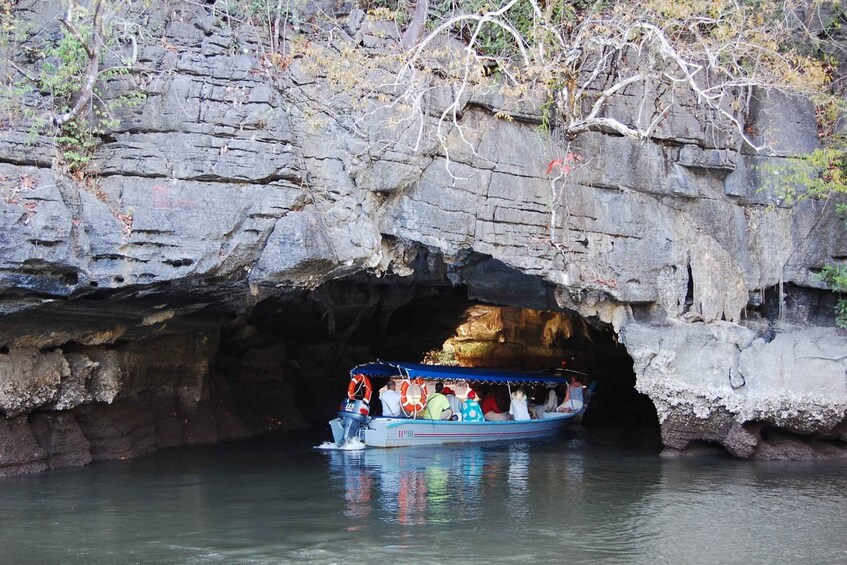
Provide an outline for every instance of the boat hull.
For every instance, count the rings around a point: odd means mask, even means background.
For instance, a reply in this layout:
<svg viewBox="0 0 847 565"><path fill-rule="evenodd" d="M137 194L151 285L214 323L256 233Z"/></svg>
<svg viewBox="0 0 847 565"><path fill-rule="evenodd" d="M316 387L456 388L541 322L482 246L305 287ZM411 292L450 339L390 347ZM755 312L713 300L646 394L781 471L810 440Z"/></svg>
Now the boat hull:
<svg viewBox="0 0 847 565"><path fill-rule="evenodd" d="M555 414L538 420L518 421L465 422L461 421L439 421L416 419L384 418L380 417L371 419L363 433L365 445L372 447L397 447L459 443L532 439L556 435L573 420L575 414Z"/></svg>

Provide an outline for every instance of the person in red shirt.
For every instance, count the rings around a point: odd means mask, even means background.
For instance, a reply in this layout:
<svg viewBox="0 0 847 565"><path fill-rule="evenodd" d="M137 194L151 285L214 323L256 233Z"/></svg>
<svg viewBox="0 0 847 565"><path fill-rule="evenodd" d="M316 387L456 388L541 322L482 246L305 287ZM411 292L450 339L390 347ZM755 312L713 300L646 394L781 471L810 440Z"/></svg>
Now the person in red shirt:
<svg viewBox="0 0 847 565"><path fill-rule="evenodd" d="M490 421L505 421L509 419L508 414L501 411L496 401L495 395L490 392L484 396L481 404L481 408L484 415L485 420Z"/></svg>

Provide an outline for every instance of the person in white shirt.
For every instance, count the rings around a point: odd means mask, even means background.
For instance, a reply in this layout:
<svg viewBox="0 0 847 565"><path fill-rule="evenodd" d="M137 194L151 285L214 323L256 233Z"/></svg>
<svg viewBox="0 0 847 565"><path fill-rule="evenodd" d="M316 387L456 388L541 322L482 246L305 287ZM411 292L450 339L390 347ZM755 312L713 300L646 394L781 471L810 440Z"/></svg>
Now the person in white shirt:
<svg viewBox="0 0 847 565"><path fill-rule="evenodd" d="M509 413L512 420L518 421L531 420L528 409L526 395L522 388L520 388L514 392L511 397L511 402L509 410Z"/></svg>
<svg viewBox="0 0 847 565"><path fill-rule="evenodd" d="M401 406L401 399L400 395L396 390L396 384L394 380L389 380L386 386L386 390L380 393L380 399L382 403L382 415L389 417L405 417L405 414Z"/></svg>

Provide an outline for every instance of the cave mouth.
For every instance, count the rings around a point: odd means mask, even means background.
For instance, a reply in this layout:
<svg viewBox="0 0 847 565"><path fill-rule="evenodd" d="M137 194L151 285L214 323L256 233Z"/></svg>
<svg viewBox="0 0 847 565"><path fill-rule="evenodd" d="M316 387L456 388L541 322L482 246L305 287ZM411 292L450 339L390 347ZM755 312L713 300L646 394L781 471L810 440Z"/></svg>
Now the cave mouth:
<svg viewBox="0 0 847 565"><path fill-rule="evenodd" d="M568 368L587 373L590 381L597 381L597 388L583 422L586 428L635 430L658 441L659 427L656 411L650 399L636 391L632 359L609 324L584 318L575 313L497 305L471 299L465 285L376 284L372 281L332 281L312 291L271 297L258 303L248 316L234 316L223 325L212 371L226 380L236 408L255 426L265 425L267 429L322 428L334 415L347 387L348 371L357 364L376 360L421 361L469 366L540 370L559 368L564 361Z"/></svg>

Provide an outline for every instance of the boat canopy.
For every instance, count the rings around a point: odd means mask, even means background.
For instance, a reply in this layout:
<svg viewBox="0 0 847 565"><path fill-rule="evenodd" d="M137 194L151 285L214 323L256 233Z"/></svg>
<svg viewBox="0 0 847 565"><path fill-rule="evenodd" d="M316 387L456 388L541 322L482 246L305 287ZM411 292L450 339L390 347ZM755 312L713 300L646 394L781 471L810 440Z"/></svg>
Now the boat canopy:
<svg viewBox="0 0 847 565"><path fill-rule="evenodd" d="M569 381L565 377L549 373L513 370L507 370L484 368L468 368L455 366L435 365L401 362L376 362L356 366L350 371L350 375L361 374L373 377L400 377L413 379L419 377L432 380L465 381L473 382L514 385L521 384L546 384L567 385Z"/></svg>

